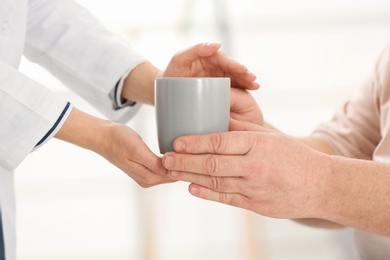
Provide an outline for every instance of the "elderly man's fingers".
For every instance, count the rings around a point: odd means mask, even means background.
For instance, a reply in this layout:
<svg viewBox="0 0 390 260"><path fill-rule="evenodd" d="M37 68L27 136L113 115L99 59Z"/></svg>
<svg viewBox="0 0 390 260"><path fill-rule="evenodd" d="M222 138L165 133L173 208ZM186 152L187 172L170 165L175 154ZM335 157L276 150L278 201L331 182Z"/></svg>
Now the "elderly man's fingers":
<svg viewBox="0 0 390 260"><path fill-rule="evenodd" d="M170 153L166 153L163 158L163 164L166 169L176 171L189 172L206 175L220 177L239 177L244 176L245 173L241 170L245 168L245 162L241 159L235 156L221 156L210 154L202 154L198 155L188 154Z"/></svg>
<svg viewBox="0 0 390 260"><path fill-rule="evenodd" d="M237 193L241 191L242 188L246 190L246 186L242 178L223 177L205 176L205 175L186 172L173 171L169 171L168 176L174 180L188 182L197 184L219 192Z"/></svg>
<svg viewBox="0 0 390 260"><path fill-rule="evenodd" d="M232 131L244 131L263 132L272 132L271 130L261 126L260 125L245 121L241 121L237 120L231 118L229 122L229 130Z"/></svg>
<svg viewBox="0 0 390 260"><path fill-rule="evenodd" d="M247 153L251 150L253 141L251 133L235 132L220 132L222 133L217 133L202 135L193 135L180 137L175 140L174 145L174 150L179 153L184 153L203 154L207 153L227 155L243 155Z"/></svg>
<svg viewBox="0 0 390 260"><path fill-rule="evenodd" d="M248 208L247 202L247 198L244 195L236 193L230 193L218 192L208 188L195 184L190 184L189 188L189 192L193 195L200 198L225 204L242 208Z"/></svg>

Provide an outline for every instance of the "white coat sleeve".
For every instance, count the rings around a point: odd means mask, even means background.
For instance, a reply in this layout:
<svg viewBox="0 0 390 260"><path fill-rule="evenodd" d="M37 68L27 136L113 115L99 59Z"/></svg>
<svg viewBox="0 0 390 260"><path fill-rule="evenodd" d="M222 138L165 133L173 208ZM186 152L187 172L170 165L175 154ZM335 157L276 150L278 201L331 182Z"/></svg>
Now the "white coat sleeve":
<svg viewBox="0 0 390 260"><path fill-rule="evenodd" d="M146 60L133 49L122 37L110 32L92 15L83 7L70 0L30 0L29 4L25 54L28 59L41 65L57 77L68 87L81 96L108 118L115 121L124 122L128 121L137 109L138 105L123 107L115 104L119 97L112 97L113 89L121 78L138 65Z"/></svg>
<svg viewBox="0 0 390 260"><path fill-rule="evenodd" d="M6 63L0 62L0 167L9 172L13 171L25 158L28 154L45 141L49 139L57 132L61 125L66 119L71 109L70 104L36 82L25 76L17 70Z"/></svg>

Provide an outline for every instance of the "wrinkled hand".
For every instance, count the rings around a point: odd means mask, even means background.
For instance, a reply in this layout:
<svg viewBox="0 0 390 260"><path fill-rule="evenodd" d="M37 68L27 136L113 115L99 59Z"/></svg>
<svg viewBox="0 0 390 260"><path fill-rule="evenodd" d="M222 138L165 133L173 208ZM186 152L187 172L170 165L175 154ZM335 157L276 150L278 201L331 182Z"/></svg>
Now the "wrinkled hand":
<svg viewBox="0 0 390 260"><path fill-rule="evenodd" d="M202 43L189 48L174 55L166 69L162 74L163 77L230 77L232 86L233 87L251 90L257 89L259 88L259 84L255 82L256 76L252 73L243 65L234 60L220 50L220 44L213 43L213 44Z"/></svg>
<svg viewBox="0 0 390 260"><path fill-rule="evenodd" d="M167 170L162 165L161 158L157 157L146 145L137 133L125 125L120 124L116 124L109 127L104 136L104 141L102 147L103 148L97 152L100 154L120 169L137 182L140 186L145 188L164 183L172 182L175 181L167 177Z"/></svg>
<svg viewBox="0 0 390 260"><path fill-rule="evenodd" d="M266 216L281 218L297 218L320 217L318 209L323 202L324 185L327 181L324 176L328 176L326 171L330 171L330 164L327 156L312 149L300 141L249 123L244 124L234 120L233 124L235 129L240 130L247 129L251 132L231 132L180 137L175 141L174 146L176 153L172 152L164 155L163 164L169 171L168 176L176 180L191 182L189 189L190 193L197 197L230 205L250 210Z"/></svg>

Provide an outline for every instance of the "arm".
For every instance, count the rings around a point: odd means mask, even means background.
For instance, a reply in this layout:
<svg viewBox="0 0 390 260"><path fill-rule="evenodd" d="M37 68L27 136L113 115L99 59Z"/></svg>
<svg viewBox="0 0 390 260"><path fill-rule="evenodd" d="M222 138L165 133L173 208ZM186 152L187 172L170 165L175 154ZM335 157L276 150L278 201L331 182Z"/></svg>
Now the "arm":
<svg viewBox="0 0 390 260"><path fill-rule="evenodd" d="M154 103L154 79L163 73L149 62L144 62L146 63L142 63L132 70L128 76L124 79L123 89L121 93L122 98L129 100L133 100L139 102L151 105L155 104Z"/></svg>
<svg viewBox="0 0 390 260"><path fill-rule="evenodd" d="M60 98L50 91L31 79L27 77L12 67L0 61L0 155L0 166L8 171L13 171L24 159L28 154L46 140L50 138L59 129L55 125L60 126L69 113L69 107L67 101ZM62 118L59 117L63 114Z"/></svg>
<svg viewBox="0 0 390 260"><path fill-rule="evenodd" d="M199 44L177 53L172 58L165 71L160 71L139 54L125 41L120 37L106 30L102 24L86 10L72 1L50 0L31 0L29 6L28 29L25 52L27 59L40 64L61 80L70 88L83 97L107 117L115 121L126 122L134 113L135 109L127 107L114 111L111 96L114 87L119 79L123 78L122 98L134 101L150 104L154 104L154 77L216 77L220 76L231 77L233 87L249 89L256 89L260 86L254 81L256 77L244 66L235 61L220 50L220 44Z"/></svg>
<svg viewBox="0 0 390 260"><path fill-rule="evenodd" d="M25 55L31 61L37 63L45 68L64 83L64 85L85 99L106 117L112 120L120 122L127 122L134 114L139 106L127 106L120 109L114 109L113 92L115 86L119 80L141 64L147 62L145 58L138 53L121 37L109 31L92 15L84 8L73 1L51 0L30 0L28 8L28 16Z"/></svg>
<svg viewBox="0 0 390 260"><path fill-rule="evenodd" d="M72 1L44 0L31 0L29 4L29 11L25 53L29 59L43 66L62 81L69 87L88 101L107 117L116 121L126 121L132 116L139 106L115 109L112 92L116 84L123 76L128 74L130 78L135 78L138 85L148 79L146 86L153 86L151 74L157 70L141 56L137 53L120 37L108 31L88 12L82 7ZM162 175L161 160L151 152L136 133L124 125L117 124L88 115L74 108L56 127L52 134L63 140L96 152L124 171L143 187L149 187L160 183L173 181ZM42 138L49 129L40 133ZM89 129L92 131L85 131L81 129ZM56 116L60 116L60 111Z"/></svg>
<svg viewBox="0 0 390 260"><path fill-rule="evenodd" d="M388 199L390 196L390 175L389 177L390 168L389 164L365 160L347 158L343 157L332 157L332 176L336 181L330 184L329 190L329 197L334 199L329 200L329 204L324 207L325 218L343 225L356 228L368 232L390 237L390 204Z"/></svg>
<svg viewBox="0 0 390 260"><path fill-rule="evenodd" d="M331 155L338 155L337 151L330 145L328 144L324 141L320 139L313 137L308 137L304 138L299 139L310 147L318 151ZM344 227L343 225L330 221L325 220L321 218L307 218L305 219L295 219L294 221L301 224L314 227L331 229Z"/></svg>
<svg viewBox="0 0 390 260"><path fill-rule="evenodd" d="M58 97L53 93L9 66L0 62L0 97L1 101L0 118L1 123L0 128L0 166L8 171L14 170L31 151L53 136L97 153L105 158L129 175L142 187L149 187L161 183L172 182L172 179L168 178L159 158L151 152L136 133L126 126L92 116L71 107L68 102Z"/></svg>

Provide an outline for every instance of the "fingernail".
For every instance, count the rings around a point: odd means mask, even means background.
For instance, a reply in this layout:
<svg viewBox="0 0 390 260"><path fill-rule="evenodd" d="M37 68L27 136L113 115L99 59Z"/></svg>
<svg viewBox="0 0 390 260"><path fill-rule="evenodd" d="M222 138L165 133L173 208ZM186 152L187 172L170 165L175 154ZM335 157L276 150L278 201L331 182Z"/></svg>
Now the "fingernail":
<svg viewBox="0 0 390 260"><path fill-rule="evenodd" d="M174 143L174 147L176 152L181 152L185 150L185 146L186 146L185 142L184 142L180 140L179 140Z"/></svg>
<svg viewBox="0 0 390 260"><path fill-rule="evenodd" d="M174 157L172 156L167 156L164 161L164 166L168 168L170 168L174 166Z"/></svg>

